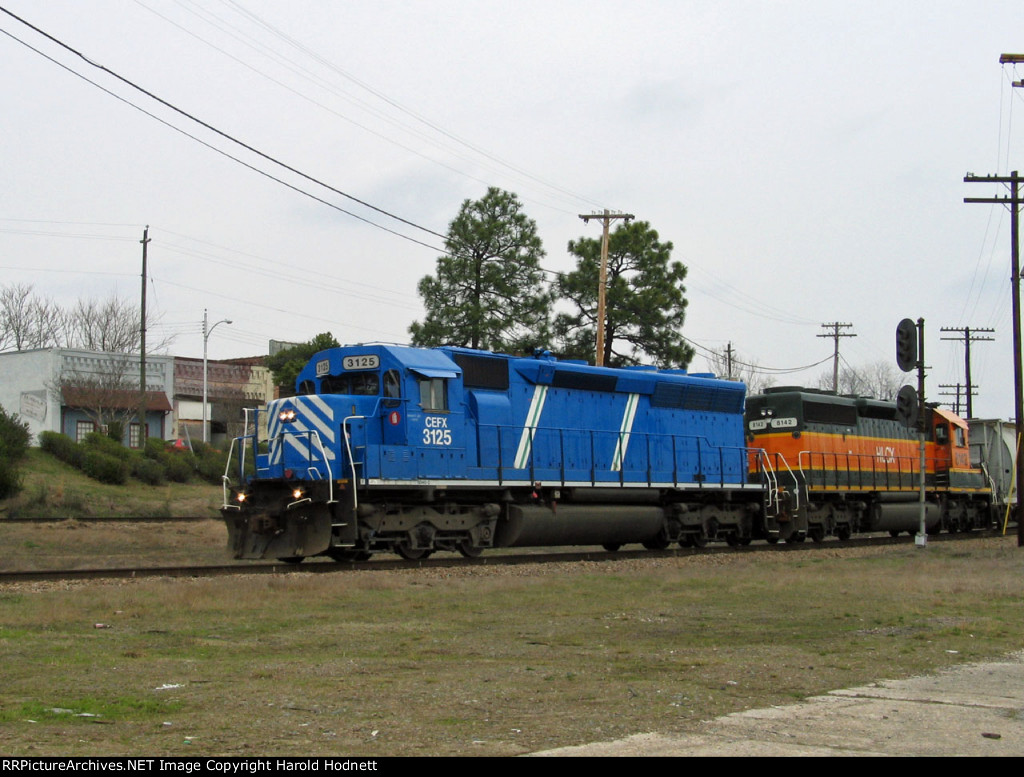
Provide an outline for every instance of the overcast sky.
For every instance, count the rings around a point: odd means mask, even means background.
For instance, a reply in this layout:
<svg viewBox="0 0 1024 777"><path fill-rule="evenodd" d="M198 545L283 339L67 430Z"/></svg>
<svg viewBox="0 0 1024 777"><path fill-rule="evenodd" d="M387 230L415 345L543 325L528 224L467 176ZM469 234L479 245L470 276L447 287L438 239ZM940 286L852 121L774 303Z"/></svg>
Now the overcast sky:
<svg viewBox="0 0 1024 777"><path fill-rule="evenodd" d="M976 416L1012 416L1009 211L1001 206L965 204L962 199L1006 193L994 184L963 183L966 172L982 175L1024 168L1024 89L1012 87L1024 70L998 64L1001 53L1024 52L1024 4L1019 0L851 2L529 0L400 2L387 0L0 0L0 5L57 41L1 12L0 283L31 283L39 295L70 305L79 297L139 296L143 228L149 224L148 304L161 321L150 339L174 335L172 354L201 357L203 308L218 325L208 340L211 359L264 354L270 339L301 341L328 330L343 342L408 341L408 324L424 316L415 283L434 269L444 233L462 203L495 186L517 193L540 230L549 271L572 270L567 241L601 232L578 215L608 208L648 221L689 269L686 335L703 351L727 346L772 372L776 385L814 385L831 364L832 343L821 324L848 323L839 351L852 367L894 358L894 330L901 317L926 318L929 399L941 399L939 384L963 383L964 347L941 327L995 328L994 341L972 345ZM267 156L236 145L211 127ZM708 368L701 354L690 369Z"/></svg>

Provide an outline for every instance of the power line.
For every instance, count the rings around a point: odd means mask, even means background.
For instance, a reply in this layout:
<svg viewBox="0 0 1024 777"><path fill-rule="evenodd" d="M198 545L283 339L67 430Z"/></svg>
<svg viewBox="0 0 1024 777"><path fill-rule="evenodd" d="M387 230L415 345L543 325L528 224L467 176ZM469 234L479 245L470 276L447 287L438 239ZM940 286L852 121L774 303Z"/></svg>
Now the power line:
<svg viewBox="0 0 1024 777"><path fill-rule="evenodd" d="M8 10L0 5L1 11L72 54L91 66L111 76L117 80L202 127L260 157L304 179L394 220L442 239L446 236L365 201L328 184L248 144L149 91L105 66L96 62L77 50ZM181 133L267 177L315 199L319 199L210 145L110 91L52 58L5 30L0 31L13 39L100 89ZM381 228L387 229L365 219L361 219ZM362 218L346 211L342 211L357 218Z"/></svg>

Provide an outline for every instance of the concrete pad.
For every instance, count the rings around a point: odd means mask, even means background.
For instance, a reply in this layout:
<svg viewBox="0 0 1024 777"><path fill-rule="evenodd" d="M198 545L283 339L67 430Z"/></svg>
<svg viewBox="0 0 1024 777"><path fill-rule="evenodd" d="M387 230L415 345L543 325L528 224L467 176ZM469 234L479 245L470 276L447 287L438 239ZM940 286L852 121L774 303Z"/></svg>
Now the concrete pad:
<svg viewBox="0 0 1024 777"><path fill-rule="evenodd" d="M928 676L901 680L887 680L860 687L837 690L798 704L744 711L703 723L697 734L684 735L640 734L621 740L538 752L533 756L779 756L786 757L857 756L1024 756L1024 652L999 662L967 665Z"/></svg>

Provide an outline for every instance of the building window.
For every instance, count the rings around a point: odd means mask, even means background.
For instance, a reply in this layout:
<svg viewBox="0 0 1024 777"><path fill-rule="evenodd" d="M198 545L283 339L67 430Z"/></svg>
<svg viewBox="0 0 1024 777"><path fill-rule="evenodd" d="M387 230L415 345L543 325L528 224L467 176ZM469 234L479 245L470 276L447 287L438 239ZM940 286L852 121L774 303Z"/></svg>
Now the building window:
<svg viewBox="0 0 1024 777"><path fill-rule="evenodd" d="M94 431L95 431L95 423L91 421L76 421L76 442L82 442L86 435Z"/></svg>
<svg viewBox="0 0 1024 777"><path fill-rule="evenodd" d="M135 449L140 448L140 424L136 423L131 423L129 429L129 447Z"/></svg>

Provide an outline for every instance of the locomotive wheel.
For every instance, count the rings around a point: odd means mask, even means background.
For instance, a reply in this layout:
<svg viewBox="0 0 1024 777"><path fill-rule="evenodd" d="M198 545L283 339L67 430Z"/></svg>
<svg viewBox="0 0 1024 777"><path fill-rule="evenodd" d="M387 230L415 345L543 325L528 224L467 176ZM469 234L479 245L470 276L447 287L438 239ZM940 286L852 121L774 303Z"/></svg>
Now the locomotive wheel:
<svg viewBox="0 0 1024 777"><path fill-rule="evenodd" d="M779 541L779 537L777 536L769 536L765 538L767 539L766 540L769 544L774 545L778 543Z"/></svg>
<svg viewBox="0 0 1024 777"><path fill-rule="evenodd" d="M692 535L685 534L681 536L678 542L679 546L684 548L689 547L693 547L694 545L693 539Z"/></svg>
<svg viewBox="0 0 1024 777"><path fill-rule="evenodd" d="M475 558L481 556L483 548L475 546L468 540L464 540L458 544L458 551L463 557L470 558Z"/></svg>
<svg viewBox="0 0 1024 777"><path fill-rule="evenodd" d="M395 545L394 550L398 555L407 560L418 560L427 558L433 553L433 549L421 548L411 548L405 543L399 543Z"/></svg>
<svg viewBox="0 0 1024 777"><path fill-rule="evenodd" d="M741 543L741 538L734 532L730 532L726 538L727 544L731 547L739 547Z"/></svg>
<svg viewBox="0 0 1024 777"><path fill-rule="evenodd" d="M823 526L816 526L809 529L808 534L814 543L822 543L825 538L825 531Z"/></svg>
<svg viewBox="0 0 1024 777"><path fill-rule="evenodd" d="M895 538L899 536L901 532L901 530L889 530L888 534L889 532L890 537Z"/></svg>
<svg viewBox="0 0 1024 777"><path fill-rule="evenodd" d="M621 547L621 543L607 543L602 546L606 551L611 552L617 552Z"/></svg>
<svg viewBox="0 0 1024 777"><path fill-rule="evenodd" d="M276 560L290 564L298 564L302 562L305 558L304 556L292 556L288 557L280 557Z"/></svg>
<svg viewBox="0 0 1024 777"><path fill-rule="evenodd" d="M843 541L849 540L852 534L851 527L847 524L841 524L836 526L835 532L838 540Z"/></svg>
<svg viewBox="0 0 1024 777"><path fill-rule="evenodd" d="M803 532L794 532L786 538L786 543L791 543L798 544L804 542L806 538L806 534Z"/></svg>
<svg viewBox="0 0 1024 777"><path fill-rule="evenodd" d="M702 534L691 534L692 546L698 548L702 548L706 547L707 543L707 538Z"/></svg>

